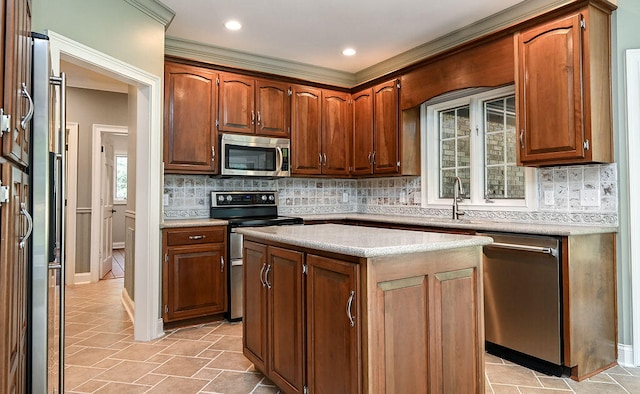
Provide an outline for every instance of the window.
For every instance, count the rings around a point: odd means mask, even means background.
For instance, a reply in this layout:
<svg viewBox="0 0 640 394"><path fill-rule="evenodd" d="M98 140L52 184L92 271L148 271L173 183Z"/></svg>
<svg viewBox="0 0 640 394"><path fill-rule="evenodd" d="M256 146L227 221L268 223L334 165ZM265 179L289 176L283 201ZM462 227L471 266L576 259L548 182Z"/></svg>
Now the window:
<svg viewBox="0 0 640 394"><path fill-rule="evenodd" d="M115 191L114 200L119 201L126 201L127 197L127 155L119 155L115 154Z"/></svg>
<svg viewBox="0 0 640 394"><path fill-rule="evenodd" d="M517 166L516 149L515 98L513 86L504 88L480 91L475 89L454 93L423 104L423 140L423 205L432 206L443 204L450 205L453 197L453 185L456 177L460 178L463 189L461 205L485 207L519 207L526 208L532 206L535 193L534 170Z"/></svg>

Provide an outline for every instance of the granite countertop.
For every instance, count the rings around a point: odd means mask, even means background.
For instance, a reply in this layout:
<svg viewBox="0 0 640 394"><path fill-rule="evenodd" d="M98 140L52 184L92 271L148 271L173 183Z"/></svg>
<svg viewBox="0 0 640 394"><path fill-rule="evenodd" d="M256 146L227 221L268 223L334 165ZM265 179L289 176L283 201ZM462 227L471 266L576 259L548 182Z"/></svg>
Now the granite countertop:
<svg viewBox="0 0 640 394"><path fill-rule="evenodd" d="M562 236L596 234L607 233L614 233L618 231L618 227L608 226L585 226L556 224L534 223L504 222L500 222L478 219L465 219L455 220L447 218L369 214L353 213L344 213L342 214L300 215L305 221L320 220L355 220L413 225L471 230L484 231L521 233L526 234L549 235Z"/></svg>
<svg viewBox="0 0 640 394"><path fill-rule="evenodd" d="M276 242L318 250L359 257L376 257L400 254L432 251L465 247L486 245L492 242L491 238L487 237L390 229L334 224L319 224L317 225L297 225L285 226L237 228L238 233L263 240Z"/></svg>
<svg viewBox="0 0 640 394"><path fill-rule="evenodd" d="M171 219L165 220L160 224L160 228L169 228L192 227L217 226L224 226L228 225L228 221L224 220L216 219L202 218L204 219Z"/></svg>

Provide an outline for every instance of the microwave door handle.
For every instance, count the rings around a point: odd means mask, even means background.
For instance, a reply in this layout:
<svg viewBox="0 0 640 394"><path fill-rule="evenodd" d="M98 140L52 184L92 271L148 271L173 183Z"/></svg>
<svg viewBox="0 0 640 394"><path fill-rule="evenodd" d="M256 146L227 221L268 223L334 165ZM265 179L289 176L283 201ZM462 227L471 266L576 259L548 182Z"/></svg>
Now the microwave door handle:
<svg viewBox="0 0 640 394"><path fill-rule="evenodd" d="M281 148L277 146L276 148L277 156L278 160L277 171L282 171L283 161L284 163L282 150Z"/></svg>

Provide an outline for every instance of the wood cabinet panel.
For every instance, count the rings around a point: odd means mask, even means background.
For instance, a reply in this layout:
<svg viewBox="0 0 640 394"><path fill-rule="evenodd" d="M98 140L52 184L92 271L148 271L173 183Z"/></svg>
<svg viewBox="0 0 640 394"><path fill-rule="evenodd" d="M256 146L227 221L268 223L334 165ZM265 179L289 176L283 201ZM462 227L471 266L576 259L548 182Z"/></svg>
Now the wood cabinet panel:
<svg viewBox="0 0 640 394"><path fill-rule="evenodd" d="M236 74L221 73L219 80L219 114L220 120L219 127L219 131L225 131L243 133L255 133L255 115L254 79Z"/></svg>
<svg viewBox="0 0 640 394"><path fill-rule="evenodd" d="M373 126L375 147L373 160L374 164L374 173L387 174L397 173L399 170L399 154L398 150L399 138L399 127L398 90L398 81L394 80L378 85L373 88L374 108Z"/></svg>
<svg viewBox="0 0 640 394"><path fill-rule="evenodd" d="M373 174L373 170L372 157L374 149L373 130L373 89L367 89L352 95L353 109L353 123L351 161L352 165L351 172L354 175L368 175Z"/></svg>
<svg viewBox="0 0 640 394"><path fill-rule="evenodd" d="M612 161L612 137L610 47L610 12L594 6L589 6L577 12L525 30L516 35L518 59L517 68L517 125L520 135L519 163L536 166Z"/></svg>
<svg viewBox="0 0 640 394"><path fill-rule="evenodd" d="M292 99L291 108L292 128L291 133L292 157L291 170L292 174L303 175L313 175L320 174L322 169L322 114L321 110L322 100L322 91L319 89L298 85L292 86Z"/></svg>
<svg viewBox="0 0 640 394"><path fill-rule="evenodd" d="M21 213L21 203L28 207L29 201L29 178L17 166L3 162L0 166L0 174L3 186L8 186L9 201L3 204L0 210L0 233L2 237L0 248L0 330L2 334L0 341L0 392L15 393L26 392L26 362L28 287L28 257L29 243L20 248L20 241L27 231L27 220Z"/></svg>
<svg viewBox="0 0 640 394"><path fill-rule="evenodd" d="M290 112L291 108L290 97L290 84L286 83L272 81L259 79L256 83L256 133L262 135L280 137L288 137L290 133Z"/></svg>
<svg viewBox="0 0 640 394"><path fill-rule="evenodd" d="M198 238L203 234L215 234L226 229L225 227L207 228L194 228L163 230L164 257L163 272L163 321L169 322L210 316L227 312L227 289L226 244L226 231L221 242L214 242L215 236L205 243L192 244L188 234ZM184 237L188 240L183 244L177 244L175 241ZM169 240L173 241L170 247Z"/></svg>
<svg viewBox="0 0 640 394"><path fill-rule="evenodd" d="M302 268L304 254L300 252L274 247L268 247L268 264L264 275L268 290L269 313L268 346L269 350L268 375L271 380L287 392L296 393L303 393L305 362L305 348L303 302L303 275Z"/></svg>
<svg viewBox="0 0 640 394"><path fill-rule="evenodd" d="M4 14L0 14L4 19L3 65L4 71L2 108L5 114L10 115L9 130L2 135L2 156L25 168L29 162L30 140L30 124L26 118L33 104L27 97L32 95L31 82L31 60L32 54L30 42L31 22L31 15L30 2L26 0L7 0L3 2L4 8Z"/></svg>
<svg viewBox="0 0 640 394"><path fill-rule="evenodd" d="M218 172L217 135L217 130L215 126L216 118L217 88L216 81L217 75L209 69L175 64L166 62L165 67L164 160L164 169L166 173L199 173L214 174Z"/></svg>
<svg viewBox="0 0 640 394"><path fill-rule="evenodd" d="M349 170L350 157L351 115L349 103L350 95L346 93L328 91L323 91L322 108L322 173L326 175L349 175Z"/></svg>
<svg viewBox="0 0 640 394"><path fill-rule="evenodd" d="M243 354L261 371L266 371L267 349L267 288L263 278L267 263L267 246L251 242L244 242L243 247L243 336Z"/></svg>
<svg viewBox="0 0 640 394"><path fill-rule="evenodd" d="M213 243L221 243L225 241L225 236L227 230L225 226L217 226L213 227L190 228L182 229L174 229L167 233L167 245L169 246L194 244Z"/></svg>
<svg viewBox="0 0 640 394"><path fill-rule="evenodd" d="M307 371L308 388L311 393L361 393L360 348L360 298L358 268L357 264L310 254L306 258L308 268L306 293Z"/></svg>

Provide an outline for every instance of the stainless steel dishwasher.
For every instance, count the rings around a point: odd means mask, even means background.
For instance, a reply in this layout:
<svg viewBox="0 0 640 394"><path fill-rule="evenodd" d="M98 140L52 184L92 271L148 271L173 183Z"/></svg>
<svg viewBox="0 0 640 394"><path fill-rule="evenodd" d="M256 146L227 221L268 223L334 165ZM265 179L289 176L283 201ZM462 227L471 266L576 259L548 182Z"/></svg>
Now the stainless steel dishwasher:
<svg viewBox="0 0 640 394"><path fill-rule="evenodd" d="M492 237L495 243L484 246L484 286L485 338L487 342L487 349L491 351L490 344L494 344L547 362L558 366L562 364L562 312L560 254L560 238L543 236L526 236L498 233L483 233L481 235Z"/></svg>

